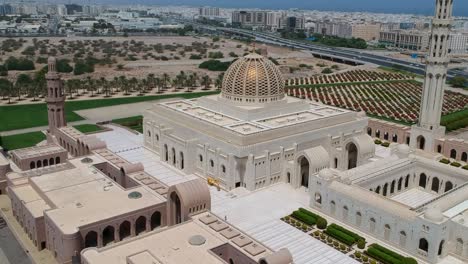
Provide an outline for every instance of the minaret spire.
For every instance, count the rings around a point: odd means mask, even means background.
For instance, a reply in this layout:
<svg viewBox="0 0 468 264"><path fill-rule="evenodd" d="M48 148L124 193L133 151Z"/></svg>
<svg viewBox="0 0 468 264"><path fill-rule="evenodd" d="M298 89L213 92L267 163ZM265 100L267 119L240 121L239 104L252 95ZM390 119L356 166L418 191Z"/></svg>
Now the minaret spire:
<svg viewBox="0 0 468 264"><path fill-rule="evenodd" d="M440 125L444 94L444 87L447 77L447 69L449 61L449 51L448 46L450 31L452 20L453 0L436 0L436 9L434 18L432 20L432 27L426 65L426 73L423 87L419 117L418 123L412 127L410 145L414 148L422 149L428 151L434 151L434 141L439 138L443 137L445 133L445 128Z"/></svg>
<svg viewBox="0 0 468 264"><path fill-rule="evenodd" d="M63 84L59 74L58 74L56 66L57 66L57 61L55 57L50 57L48 61L48 72L46 76L47 84L47 96L46 100L48 112L49 133L54 134L58 128L66 126L65 114L64 109L65 101L65 97L63 89Z"/></svg>

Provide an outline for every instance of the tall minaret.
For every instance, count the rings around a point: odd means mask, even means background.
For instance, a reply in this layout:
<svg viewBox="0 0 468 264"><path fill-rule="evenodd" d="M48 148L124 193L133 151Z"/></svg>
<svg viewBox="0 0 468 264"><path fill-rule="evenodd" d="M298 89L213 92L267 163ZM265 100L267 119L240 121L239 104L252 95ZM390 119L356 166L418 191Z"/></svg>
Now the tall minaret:
<svg viewBox="0 0 468 264"><path fill-rule="evenodd" d="M448 47L449 37L452 20L453 0L436 0L436 9L435 16L432 20L432 29L430 38L429 51L426 64L426 73L423 88L419 118L418 123L412 127L411 133L410 146L414 148L422 149L427 151L434 152L434 141L439 138L445 136L445 127L439 125L441 117L444 93L444 87L447 76L447 69L449 61L448 53L449 51Z"/></svg>
<svg viewBox="0 0 468 264"><path fill-rule="evenodd" d="M65 113L64 111L65 99L63 88L63 83L59 75L56 70L56 60L54 57L50 57L48 61L48 72L46 76L47 84L47 90L48 92L46 100L48 112L49 133L55 134L56 129L66 126Z"/></svg>

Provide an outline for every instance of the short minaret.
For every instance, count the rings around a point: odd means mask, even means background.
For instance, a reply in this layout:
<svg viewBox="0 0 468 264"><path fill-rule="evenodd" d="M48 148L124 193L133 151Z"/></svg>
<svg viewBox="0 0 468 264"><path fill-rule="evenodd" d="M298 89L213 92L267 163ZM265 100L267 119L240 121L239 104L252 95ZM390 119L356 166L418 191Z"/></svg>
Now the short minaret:
<svg viewBox="0 0 468 264"><path fill-rule="evenodd" d="M55 134L56 129L66 126L65 114L64 110L65 102L65 98L63 88L63 83L56 69L56 60L54 57L50 57L48 61L48 72L46 76L47 84L47 96L46 100L48 112L49 133Z"/></svg>
<svg viewBox="0 0 468 264"><path fill-rule="evenodd" d="M444 87L447 76L447 69L449 61L449 51L448 47L449 37L452 20L453 0L436 0L436 9L435 16L432 20L432 28L429 47L429 53L427 57L426 73L423 87L420 112L418 123L412 127L411 133L410 146L413 148L422 149L430 152L434 152L434 141L439 138L445 136L445 127L440 126L444 94Z"/></svg>

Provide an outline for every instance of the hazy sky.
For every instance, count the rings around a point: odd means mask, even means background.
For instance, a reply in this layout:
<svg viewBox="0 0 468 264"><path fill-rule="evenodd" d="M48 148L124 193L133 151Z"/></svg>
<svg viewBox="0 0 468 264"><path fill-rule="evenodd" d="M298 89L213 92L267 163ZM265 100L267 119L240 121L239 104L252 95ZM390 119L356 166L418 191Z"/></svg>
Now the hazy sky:
<svg viewBox="0 0 468 264"><path fill-rule="evenodd" d="M141 3L159 5L179 5L183 4L196 6L199 5L204 5L241 8L242 7L251 7L275 9L301 8L308 9L326 10L349 11L366 11L392 13L409 13L431 15L433 14L435 0L93 0L102 3L119 3L123 4L132 3ZM454 0L454 12L456 16L468 16L468 0Z"/></svg>

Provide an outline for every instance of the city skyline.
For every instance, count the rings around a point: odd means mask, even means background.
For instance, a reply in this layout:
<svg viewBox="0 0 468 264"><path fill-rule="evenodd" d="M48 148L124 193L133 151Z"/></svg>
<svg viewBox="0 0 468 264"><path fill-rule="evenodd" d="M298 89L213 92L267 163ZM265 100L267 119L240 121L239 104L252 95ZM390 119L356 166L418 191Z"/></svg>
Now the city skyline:
<svg viewBox="0 0 468 264"><path fill-rule="evenodd" d="M97 4L136 4L159 5L177 5L200 6L216 6L226 8L248 8L271 9L286 9L295 8L312 10L327 11L354 12L392 13L398 13L424 15L432 16L434 12L434 1L430 1L430 3L426 0L409 0L411 1L398 0L386 2L367 0L356 0L351 2L346 0L332 0L328 1L314 0L307 1L301 0L282 1L274 0L266 2L257 0L245 1L209 0L160 0L156 1L140 0L133 1L123 0L97 0L89 2ZM468 2L464 1L454 1L454 16L468 16ZM57 2L68 3L71 1L58 1ZM50 3L52 1L45 1Z"/></svg>

